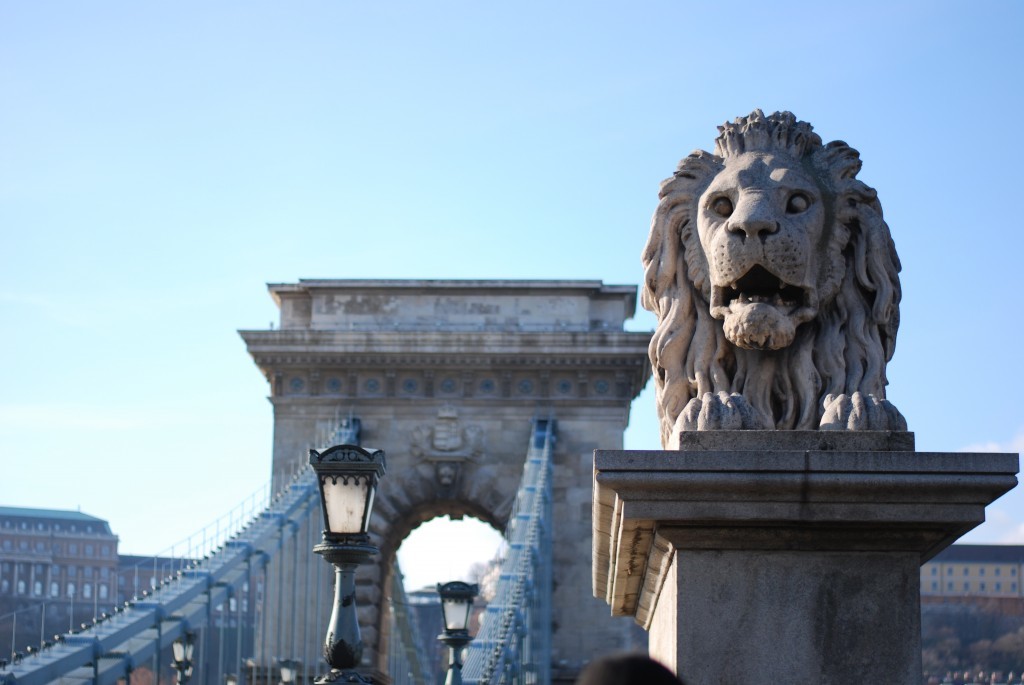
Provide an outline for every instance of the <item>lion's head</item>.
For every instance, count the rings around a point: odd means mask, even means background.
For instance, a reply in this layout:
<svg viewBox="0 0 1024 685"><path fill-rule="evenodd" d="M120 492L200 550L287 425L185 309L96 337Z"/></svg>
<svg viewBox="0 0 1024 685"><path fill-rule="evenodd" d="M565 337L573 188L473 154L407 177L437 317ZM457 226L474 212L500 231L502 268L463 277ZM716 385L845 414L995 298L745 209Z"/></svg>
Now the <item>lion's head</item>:
<svg viewBox="0 0 1024 685"><path fill-rule="evenodd" d="M884 401L885 365L893 353L899 318L899 261L874 190L855 178L861 166L858 153L841 141L824 145L809 125L786 112L765 116L759 110L720 128L714 155L697 150L682 161L673 177L663 182L644 257L645 281L641 302L659 318L649 350L655 376L663 444L668 444L673 431L696 428L694 416L709 393L723 403L741 402L742 428L815 429L852 410L835 409L835 397L885 404L882 418L862 427L906 429L898 412Z"/></svg>

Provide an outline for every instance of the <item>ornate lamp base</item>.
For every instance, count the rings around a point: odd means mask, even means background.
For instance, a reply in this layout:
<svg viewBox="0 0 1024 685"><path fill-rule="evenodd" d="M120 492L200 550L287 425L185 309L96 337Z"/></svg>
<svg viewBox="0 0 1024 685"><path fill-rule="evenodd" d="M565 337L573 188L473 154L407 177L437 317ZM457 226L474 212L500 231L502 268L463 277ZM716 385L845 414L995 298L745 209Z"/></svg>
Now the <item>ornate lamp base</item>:
<svg viewBox="0 0 1024 685"><path fill-rule="evenodd" d="M374 685L374 681L371 678L365 677L353 670L343 670L333 669L328 673L319 677L314 680L314 684L327 683L355 683L363 685Z"/></svg>

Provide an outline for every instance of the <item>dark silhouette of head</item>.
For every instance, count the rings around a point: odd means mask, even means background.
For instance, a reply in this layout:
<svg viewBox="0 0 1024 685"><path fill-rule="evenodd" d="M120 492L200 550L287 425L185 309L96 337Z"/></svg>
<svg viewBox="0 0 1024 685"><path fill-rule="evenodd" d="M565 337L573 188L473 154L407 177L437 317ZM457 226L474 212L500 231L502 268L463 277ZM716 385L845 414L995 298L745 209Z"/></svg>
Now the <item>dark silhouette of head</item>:
<svg viewBox="0 0 1024 685"><path fill-rule="evenodd" d="M575 685L682 685L681 681L664 666L646 655L638 654L626 654L605 657L590 663L581 673Z"/></svg>

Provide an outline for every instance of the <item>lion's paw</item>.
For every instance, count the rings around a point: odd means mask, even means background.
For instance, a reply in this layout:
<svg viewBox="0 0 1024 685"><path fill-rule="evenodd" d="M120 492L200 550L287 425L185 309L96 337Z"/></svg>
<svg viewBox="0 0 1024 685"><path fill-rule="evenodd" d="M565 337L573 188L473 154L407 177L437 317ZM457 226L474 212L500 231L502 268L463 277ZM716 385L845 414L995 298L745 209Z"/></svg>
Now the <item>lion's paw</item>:
<svg viewBox="0 0 1024 685"><path fill-rule="evenodd" d="M768 421L741 395L736 393L730 394L723 391L716 394L706 393L701 397L690 399L676 423L676 431L739 430L757 430L770 428Z"/></svg>
<svg viewBox="0 0 1024 685"><path fill-rule="evenodd" d="M855 392L850 395L842 394L837 396L828 394L823 402L824 414L818 427L822 430L866 430L907 431L907 422L896 407L886 400L877 398L873 395Z"/></svg>

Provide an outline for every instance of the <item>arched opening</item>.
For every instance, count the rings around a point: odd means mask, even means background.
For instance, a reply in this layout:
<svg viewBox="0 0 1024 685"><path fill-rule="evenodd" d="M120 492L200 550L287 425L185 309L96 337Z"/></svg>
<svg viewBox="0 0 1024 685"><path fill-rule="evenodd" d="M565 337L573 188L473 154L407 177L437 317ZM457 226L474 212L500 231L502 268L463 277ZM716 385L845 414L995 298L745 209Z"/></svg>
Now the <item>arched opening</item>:
<svg viewBox="0 0 1024 685"><path fill-rule="evenodd" d="M387 661L387 673L414 672L419 669L422 674L442 674L447 660L447 649L436 638L443 628L440 600L436 589L438 584L456 580L480 584L480 594L475 603L470 632L475 634L479 627L480 616L497 582L497 567L499 555L504 553L504 538L495 527L496 523L477 518L466 511L466 507L449 508L450 514L439 515L435 503L406 518L406 526L398 526L392 548L395 562L388 582L390 607L381 617L388 617L380 626L382 655ZM402 581L399 587L393 572L396 566L401 569ZM414 660L408 656L411 650L417 655Z"/></svg>
<svg viewBox="0 0 1024 685"><path fill-rule="evenodd" d="M404 586L407 592L436 587L437 583L460 580L472 583L479 582L488 565L495 559L503 542L503 536L490 525L471 516L455 520L445 515L430 520L411 531L398 547L397 556L404 578Z"/></svg>

